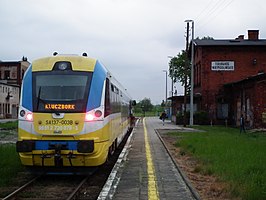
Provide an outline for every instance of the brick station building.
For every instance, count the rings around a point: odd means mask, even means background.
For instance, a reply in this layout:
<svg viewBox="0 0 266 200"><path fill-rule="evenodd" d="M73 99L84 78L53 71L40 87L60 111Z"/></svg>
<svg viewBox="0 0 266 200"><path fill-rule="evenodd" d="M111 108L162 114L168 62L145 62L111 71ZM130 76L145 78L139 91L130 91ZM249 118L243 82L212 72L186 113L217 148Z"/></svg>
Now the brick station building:
<svg viewBox="0 0 266 200"><path fill-rule="evenodd" d="M0 119L5 118L17 118L19 101L20 91L20 89L22 82L23 77L26 70L30 64L27 60L27 58L23 57L21 61L0 61Z"/></svg>
<svg viewBox="0 0 266 200"><path fill-rule="evenodd" d="M226 123L238 126L241 114L243 114L246 120L247 127L253 128L262 127L266 127L266 44L266 39L259 39L259 30L249 30L247 40L243 34L234 39L224 40L216 40L212 39L204 40L198 39L194 40L195 53L194 58L194 101L196 110L207 112L211 121L216 124L222 124ZM173 105L173 114L179 111L183 102L179 96L172 99Z"/></svg>

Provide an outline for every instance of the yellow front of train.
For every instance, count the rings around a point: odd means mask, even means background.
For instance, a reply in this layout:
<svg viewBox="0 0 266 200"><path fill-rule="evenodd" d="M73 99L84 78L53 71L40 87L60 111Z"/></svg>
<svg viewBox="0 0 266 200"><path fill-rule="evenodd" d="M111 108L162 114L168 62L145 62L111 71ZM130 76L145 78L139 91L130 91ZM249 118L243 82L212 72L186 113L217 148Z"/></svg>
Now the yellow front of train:
<svg viewBox="0 0 266 200"><path fill-rule="evenodd" d="M23 80L20 103L19 116L18 141L16 145L22 164L27 166L48 167L73 167L96 166L103 164L106 160L108 155L108 149L117 136L111 132L111 126L115 124L114 121L119 121L119 117L113 118L106 112L105 99L105 91L107 72L105 68L96 60L83 56L57 56L44 58L34 61L26 72ZM117 129L117 134L121 131Z"/></svg>

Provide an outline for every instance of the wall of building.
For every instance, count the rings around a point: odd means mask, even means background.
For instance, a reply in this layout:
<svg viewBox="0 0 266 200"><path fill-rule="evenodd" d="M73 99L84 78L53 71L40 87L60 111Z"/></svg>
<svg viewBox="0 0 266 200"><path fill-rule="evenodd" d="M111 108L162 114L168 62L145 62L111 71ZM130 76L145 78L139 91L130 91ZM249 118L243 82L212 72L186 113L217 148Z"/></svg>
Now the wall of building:
<svg viewBox="0 0 266 200"><path fill-rule="evenodd" d="M17 86L8 85L3 83L0 83L0 117L1 119L6 118L17 118L18 111L19 101L20 88Z"/></svg>
<svg viewBox="0 0 266 200"><path fill-rule="evenodd" d="M204 46L196 48L195 63L195 80L194 95L199 94L203 97L202 98L198 105L200 109L208 111L210 116L217 117L217 101L223 101L222 97L224 92L223 87L224 84L239 81L248 77L252 75L255 75L262 71L266 71L266 56L265 58L266 47L262 46L253 46L249 47L243 46ZM234 61L234 70L230 71L213 71L211 68L211 61Z"/></svg>
<svg viewBox="0 0 266 200"><path fill-rule="evenodd" d="M2 61L0 63L0 118L17 118L18 112L19 98L20 92L20 88L24 74L30 64L24 56L22 60L23 61L10 61L6 62Z"/></svg>
<svg viewBox="0 0 266 200"><path fill-rule="evenodd" d="M254 123L255 127L262 127L266 128L266 80L261 80L263 81L259 81L256 83L255 92L256 96L256 100L254 105L255 107L254 111L254 115L256 116Z"/></svg>
<svg viewBox="0 0 266 200"><path fill-rule="evenodd" d="M243 115L246 121L246 128L253 128L266 127L266 116L264 120L262 115L266 115L266 98L265 100L266 90L266 77L265 73L254 77L242 80L242 81L231 84L225 86L225 97L230 106L229 111L230 114L228 119L231 124L238 126L240 125L240 116Z"/></svg>

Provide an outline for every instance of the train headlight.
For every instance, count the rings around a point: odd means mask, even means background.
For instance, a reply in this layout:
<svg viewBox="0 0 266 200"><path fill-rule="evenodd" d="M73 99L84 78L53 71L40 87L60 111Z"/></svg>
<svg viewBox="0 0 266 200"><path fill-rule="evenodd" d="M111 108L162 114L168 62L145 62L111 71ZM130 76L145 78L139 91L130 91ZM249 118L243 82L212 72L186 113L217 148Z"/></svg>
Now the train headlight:
<svg viewBox="0 0 266 200"><path fill-rule="evenodd" d="M58 70L62 71L67 70L72 70L72 66L70 62L66 61L58 61L60 62L56 62L54 65L53 70Z"/></svg>
<svg viewBox="0 0 266 200"><path fill-rule="evenodd" d="M33 113L32 112L25 109L21 109L19 113L19 118L23 120L32 121L33 121Z"/></svg>
<svg viewBox="0 0 266 200"><path fill-rule="evenodd" d="M90 113L86 113L86 116L85 117L86 121L92 121L94 118L93 114Z"/></svg>
<svg viewBox="0 0 266 200"><path fill-rule="evenodd" d="M96 110L94 114L96 115L94 116L98 118L102 116L102 111L100 110Z"/></svg>
<svg viewBox="0 0 266 200"><path fill-rule="evenodd" d="M67 63L61 62L63 63L59 63L58 68L60 70L66 70L68 66Z"/></svg>
<svg viewBox="0 0 266 200"><path fill-rule="evenodd" d="M85 117L85 121L102 121L103 119L103 113L101 109L96 109L98 110L92 110L86 113Z"/></svg>
<svg viewBox="0 0 266 200"><path fill-rule="evenodd" d="M33 114L31 113L27 113L26 118L26 120L31 121L33 120Z"/></svg>

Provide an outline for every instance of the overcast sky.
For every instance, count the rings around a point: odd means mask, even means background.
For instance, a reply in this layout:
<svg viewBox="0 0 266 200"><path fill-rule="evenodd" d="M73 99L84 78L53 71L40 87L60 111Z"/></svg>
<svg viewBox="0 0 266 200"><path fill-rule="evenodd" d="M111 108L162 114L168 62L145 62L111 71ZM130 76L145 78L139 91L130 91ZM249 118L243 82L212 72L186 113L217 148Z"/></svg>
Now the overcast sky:
<svg viewBox="0 0 266 200"><path fill-rule="evenodd" d="M253 29L260 30L259 37L266 40L266 7L264 1L260 0L245 1L240 0L123 0L0 0L0 61L18 61L25 55L30 62L38 58L51 55L55 51L64 54L81 54L86 51L89 56L100 60L126 88L134 99L138 101L146 97L151 99L152 103L159 104L165 97L165 74L163 70L168 69L169 56L176 56L185 46L185 20L190 19L194 20L195 26L195 37L211 36L215 39L233 39L242 34L247 38L247 30ZM183 94L183 90L177 83L176 87L178 94ZM170 78L168 87L170 91Z"/></svg>

